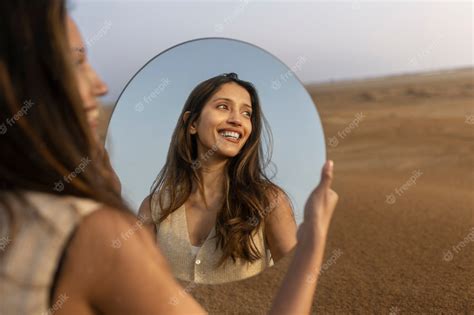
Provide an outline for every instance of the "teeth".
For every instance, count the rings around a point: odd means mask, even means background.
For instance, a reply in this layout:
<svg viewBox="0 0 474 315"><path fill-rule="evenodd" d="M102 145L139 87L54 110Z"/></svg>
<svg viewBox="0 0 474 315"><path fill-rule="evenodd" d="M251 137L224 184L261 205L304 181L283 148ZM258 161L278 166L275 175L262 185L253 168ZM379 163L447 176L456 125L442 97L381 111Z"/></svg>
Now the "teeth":
<svg viewBox="0 0 474 315"><path fill-rule="evenodd" d="M220 134L225 137L230 137L235 139L239 139L240 137L239 133L230 131L222 131Z"/></svg>

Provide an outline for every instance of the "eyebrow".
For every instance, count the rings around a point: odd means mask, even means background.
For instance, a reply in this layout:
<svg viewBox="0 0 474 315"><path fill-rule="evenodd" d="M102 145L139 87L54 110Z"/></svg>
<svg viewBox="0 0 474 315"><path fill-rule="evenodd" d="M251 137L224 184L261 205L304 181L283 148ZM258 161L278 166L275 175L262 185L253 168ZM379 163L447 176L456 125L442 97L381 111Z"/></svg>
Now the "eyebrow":
<svg viewBox="0 0 474 315"><path fill-rule="evenodd" d="M214 99L213 102L215 102L221 100L230 101L228 102L234 103L234 101L228 98L216 98L218 99ZM247 104L242 104L245 106L251 109L252 109L252 106L251 106Z"/></svg>

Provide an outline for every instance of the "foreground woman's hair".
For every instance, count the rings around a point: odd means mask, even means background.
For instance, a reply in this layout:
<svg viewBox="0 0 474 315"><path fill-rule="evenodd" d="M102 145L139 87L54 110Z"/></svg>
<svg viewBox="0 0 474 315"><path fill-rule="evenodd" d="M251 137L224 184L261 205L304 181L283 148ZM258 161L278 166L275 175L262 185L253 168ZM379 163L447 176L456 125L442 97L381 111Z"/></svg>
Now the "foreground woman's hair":
<svg viewBox="0 0 474 315"><path fill-rule="evenodd" d="M74 78L66 35L66 9L63 1L34 0L0 1L0 163L0 192L19 192L25 190L31 190L55 194L90 198L122 210L127 210L118 192L104 170L98 149L87 123ZM0 193L0 201L8 213L9 225L15 232L15 223L19 219L6 203L6 199ZM63 181L64 187L55 187L55 183L66 176L69 181ZM87 165L76 172L77 168L86 161ZM0 251L0 257L5 251Z"/></svg>

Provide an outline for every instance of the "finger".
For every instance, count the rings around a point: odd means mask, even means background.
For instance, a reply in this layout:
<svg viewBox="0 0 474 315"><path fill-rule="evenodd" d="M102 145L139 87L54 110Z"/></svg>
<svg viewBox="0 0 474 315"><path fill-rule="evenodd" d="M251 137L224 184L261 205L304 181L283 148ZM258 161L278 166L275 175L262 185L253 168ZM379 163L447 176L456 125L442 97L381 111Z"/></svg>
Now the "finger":
<svg viewBox="0 0 474 315"><path fill-rule="evenodd" d="M319 186L322 188L326 189L330 189L333 179L333 168L334 164L332 160L328 160L322 168L321 179Z"/></svg>

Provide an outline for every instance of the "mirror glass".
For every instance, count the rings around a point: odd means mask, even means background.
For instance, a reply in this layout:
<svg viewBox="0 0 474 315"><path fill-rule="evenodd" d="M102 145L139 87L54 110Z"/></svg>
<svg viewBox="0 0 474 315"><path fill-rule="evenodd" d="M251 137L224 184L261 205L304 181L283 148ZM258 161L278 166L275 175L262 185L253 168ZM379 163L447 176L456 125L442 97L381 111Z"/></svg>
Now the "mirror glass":
<svg viewBox="0 0 474 315"><path fill-rule="evenodd" d="M150 195L150 190L158 174L165 164L173 133L187 99L193 89L201 82L225 73L236 73L240 80L251 82L257 91L261 110L270 128L272 142L271 151L268 147L269 141L262 136L264 154L272 159L265 172L273 182L286 192L293 208L296 224L300 224L303 218L303 209L307 197L320 180L320 170L326 159L326 152L323 130L316 107L311 97L294 73L305 66L306 58L301 56L291 68L285 65L270 53L249 43L226 38L203 38L182 43L159 54L142 67L129 82L121 94L113 111L106 135L106 145L113 167L121 181L123 197L137 212L144 199ZM215 236L211 231L208 235L205 227L199 227L203 219L191 217L192 202L187 200L188 209L173 222L184 222L184 226L169 225L158 233L157 237L159 241L159 233L176 233L172 229L188 228L190 231L180 231L174 240L167 240L174 245L169 249L177 251L170 259L172 267L175 260L186 261L189 249L194 239L201 235L201 241L193 244L200 245ZM192 247L194 260L193 265L179 266L182 270L175 272L177 277L201 283L217 283L241 279L255 274L257 269L239 273L232 269L232 273L239 274L237 278L229 280L225 272L213 277L205 255L210 255L203 246ZM238 111L238 102L234 108L224 106L219 110ZM183 270L194 273L192 278L182 274ZM271 253L265 236L266 252Z"/></svg>

